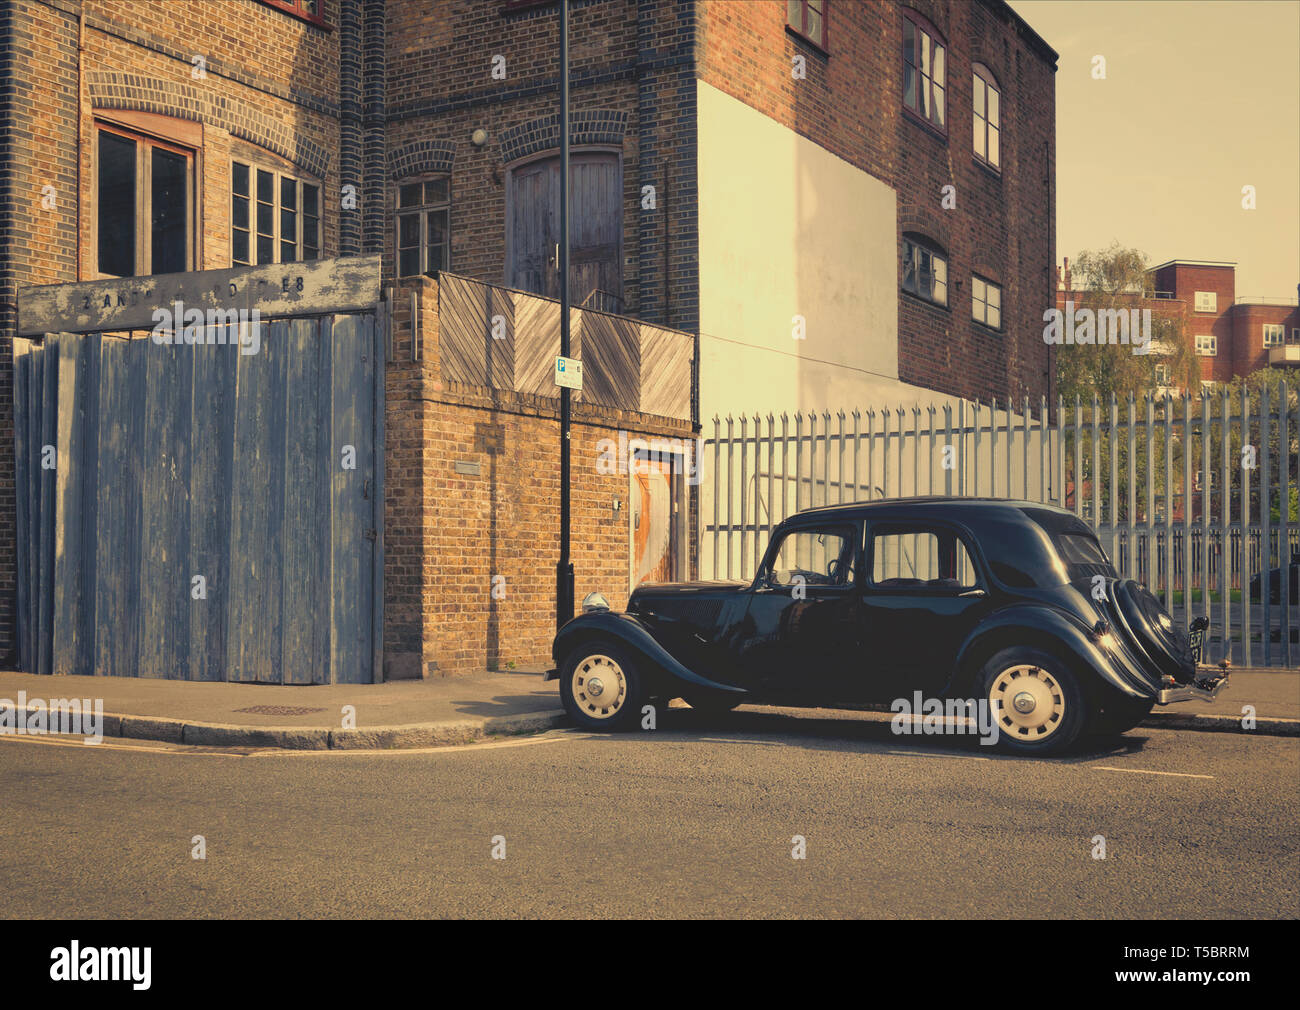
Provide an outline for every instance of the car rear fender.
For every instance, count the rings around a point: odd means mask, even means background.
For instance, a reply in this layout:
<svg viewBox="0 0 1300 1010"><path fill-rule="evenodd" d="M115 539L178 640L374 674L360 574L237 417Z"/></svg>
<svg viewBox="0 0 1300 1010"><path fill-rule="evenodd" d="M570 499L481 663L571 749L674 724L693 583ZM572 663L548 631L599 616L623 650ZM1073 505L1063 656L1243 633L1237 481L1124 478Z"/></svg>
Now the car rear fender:
<svg viewBox="0 0 1300 1010"><path fill-rule="evenodd" d="M979 672L988 659L1004 648L1016 646L1032 646L1059 657L1084 681L1081 686L1086 690L1107 686L1130 698L1155 699L1159 687L1137 666L1113 637L1108 641L1056 607L1030 604L1018 604L996 611L971 632L960 648L948 689L951 694L963 695L972 692Z"/></svg>
<svg viewBox="0 0 1300 1010"><path fill-rule="evenodd" d="M686 685L705 688L730 694L748 694L744 689L715 682L686 668L660 645L646 626L632 615L610 611L594 611L577 616L561 628L552 645L552 657L558 667L572 651L591 639L611 639L632 652L643 665L642 670L658 685L665 688ZM548 674L547 679L558 674L558 669Z"/></svg>

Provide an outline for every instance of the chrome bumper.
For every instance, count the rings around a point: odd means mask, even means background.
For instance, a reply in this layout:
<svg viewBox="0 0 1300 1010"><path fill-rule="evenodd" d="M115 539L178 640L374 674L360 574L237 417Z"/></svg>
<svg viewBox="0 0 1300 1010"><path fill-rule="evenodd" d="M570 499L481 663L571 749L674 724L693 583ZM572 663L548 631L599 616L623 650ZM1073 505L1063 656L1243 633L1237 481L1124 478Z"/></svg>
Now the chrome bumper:
<svg viewBox="0 0 1300 1010"><path fill-rule="evenodd" d="M1195 678L1192 683L1163 689L1158 692L1157 703L1163 705L1192 700L1197 700L1209 703L1214 701L1220 692L1228 686L1228 674L1207 674Z"/></svg>

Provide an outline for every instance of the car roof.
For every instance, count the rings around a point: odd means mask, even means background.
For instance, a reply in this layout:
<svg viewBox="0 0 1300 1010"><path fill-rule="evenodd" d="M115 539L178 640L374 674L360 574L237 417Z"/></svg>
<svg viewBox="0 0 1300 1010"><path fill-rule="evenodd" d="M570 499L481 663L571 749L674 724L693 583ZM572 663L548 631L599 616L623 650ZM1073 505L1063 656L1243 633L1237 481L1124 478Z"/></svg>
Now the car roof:
<svg viewBox="0 0 1300 1010"><path fill-rule="evenodd" d="M893 518L922 515L934 518L946 515L950 518L974 520L998 516L1029 520L1023 509L1036 509L1074 518L1074 513L1057 505L1044 502L986 497L917 496L911 497L880 499L815 507L804 510L784 521L791 523L804 519L843 519L853 521L872 518Z"/></svg>

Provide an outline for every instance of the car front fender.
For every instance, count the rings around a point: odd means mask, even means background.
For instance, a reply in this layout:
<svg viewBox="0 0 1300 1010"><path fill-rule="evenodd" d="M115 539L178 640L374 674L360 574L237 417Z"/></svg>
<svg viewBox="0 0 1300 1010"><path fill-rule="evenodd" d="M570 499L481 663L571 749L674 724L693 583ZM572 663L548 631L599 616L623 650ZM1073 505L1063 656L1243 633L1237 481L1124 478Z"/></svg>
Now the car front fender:
<svg viewBox="0 0 1300 1010"><path fill-rule="evenodd" d="M558 675L558 668L570 652L589 639L598 638L612 639L632 651L646 665L642 668L662 686L693 686L733 695L749 694L744 689L715 682L686 668L661 646L644 623L632 615L610 611L592 611L578 616L566 623L557 634L552 647L552 657L558 667L546 675L547 681Z"/></svg>
<svg viewBox="0 0 1300 1010"><path fill-rule="evenodd" d="M1101 636L1057 608L1044 605L1018 604L992 613L972 631L960 648L949 690L971 689L979 669L988 658L1003 648L1018 645L1039 647L1065 660L1075 672L1093 677L1094 683L1110 687L1124 696L1136 699L1155 700L1160 685L1127 653L1112 630Z"/></svg>

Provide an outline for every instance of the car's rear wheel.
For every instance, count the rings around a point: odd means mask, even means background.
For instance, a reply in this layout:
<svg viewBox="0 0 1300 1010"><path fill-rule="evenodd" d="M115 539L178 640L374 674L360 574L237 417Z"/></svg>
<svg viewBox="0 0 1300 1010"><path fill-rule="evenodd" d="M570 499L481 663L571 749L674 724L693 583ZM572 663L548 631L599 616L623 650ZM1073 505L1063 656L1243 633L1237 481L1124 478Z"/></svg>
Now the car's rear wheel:
<svg viewBox="0 0 1300 1010"><path fill-rule="evenodd" d="M593 730L616 731L630 729L638 723L645 698L644 684L640 672L625 650L609 641L595 640L584 644L571 652L561 668L559 683L562 705L580 727Z"/></svg>
<svg viewBox="0 0 1300 1010"><path fill-rule="evenodd" d="M1091 728L1095 733L1115 735L1124 733L1140 724L1151 712L1155 703L1153 699L1134 699L1125 697L1110 699L1103 702L1102 708L1095 716Z"/></svg>
<svg viewBox="0 0 1300 1010"><path fill-rule="evenodd" d="M1016 647L1000 651L985 664L980 677L982 697L989 705L999 731L998 742L1003 749L1017 753L1041 755L1059 753L1075 742L1087 720L1087 708L1076 678L1061 661L1037 649Z"/></svg>

